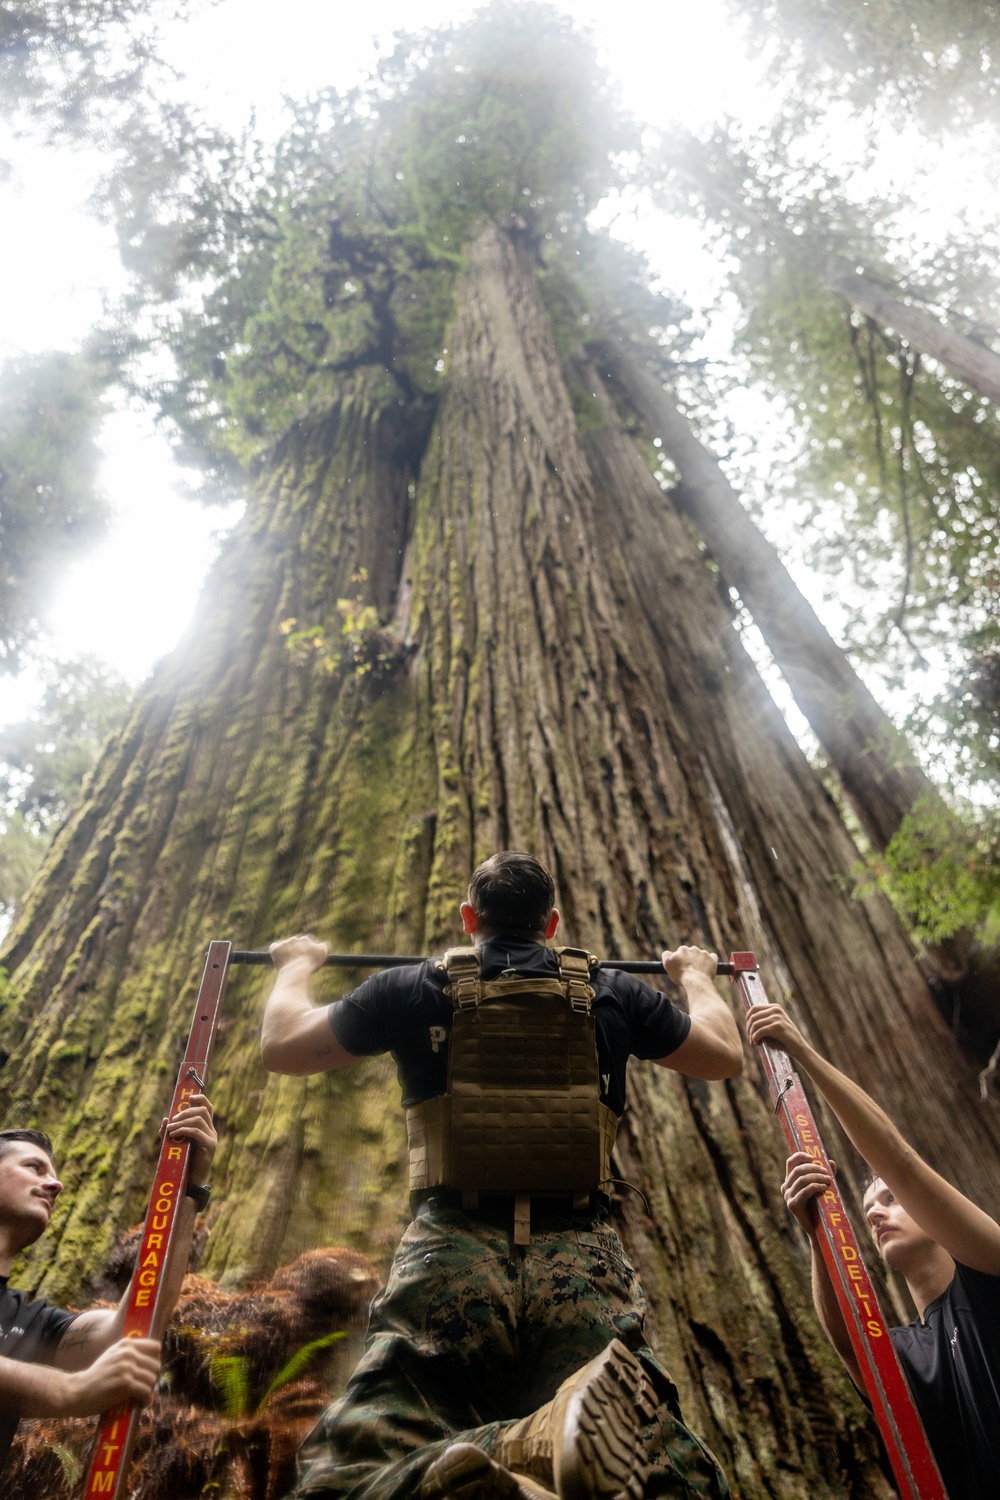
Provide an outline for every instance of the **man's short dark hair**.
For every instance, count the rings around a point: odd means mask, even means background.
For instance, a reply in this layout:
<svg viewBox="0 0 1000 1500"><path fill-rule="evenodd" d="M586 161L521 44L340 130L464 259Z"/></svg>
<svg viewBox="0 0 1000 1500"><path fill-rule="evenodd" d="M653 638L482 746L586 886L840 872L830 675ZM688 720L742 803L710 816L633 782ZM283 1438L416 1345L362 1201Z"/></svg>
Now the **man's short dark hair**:
<svg viewBox="0 0 1000 1500"><path fill-rule="evenodd" d="M53 1156L53 1146L49 1137L43 1132L29 1128L4 1130L0 1131L0 1160L6 1154L10 1145L19 1142L25 1142L40 1148L51 1160Z"/></svg>
<svg viewBox="0 0 1000 1500"><path fill-rule="evenodd" d="M469 885L468 900L476 914L481 935L485 937L503 933L533 937L543 936L555 899L555 889L552 877L542 864L531 854L513 851L503 851L493 855L476 868Z"/></svg>

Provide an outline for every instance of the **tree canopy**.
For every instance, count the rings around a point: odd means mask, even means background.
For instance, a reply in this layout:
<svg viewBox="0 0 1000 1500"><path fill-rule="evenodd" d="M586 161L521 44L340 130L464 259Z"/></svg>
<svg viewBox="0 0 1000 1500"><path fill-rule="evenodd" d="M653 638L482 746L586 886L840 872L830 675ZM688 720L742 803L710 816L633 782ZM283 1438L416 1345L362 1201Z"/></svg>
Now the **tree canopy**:
<svg viewBox="0 0 1000 1500"><path fill-rule="evenodd" d="M111 377L105 364L84 354L54 353L13 359L0 369L0 673L17 669L24 647L37 636L42 615L57 572L102 534L107 521L107 505L96 483L101 453L96 439L104 412L103 394Z"/></svg>
<svg viewBox="0 0 1000 1500"><path fill-rule="evenodd" d="M11 918L51 842L56 829L75 800L107 737L121 725L132 692L128 685L95 659L86 657L51 664L47 671L47 684L38 711L29 718L0 726L0 917Z"/></svg>
<svg viewBox="0 0 1000 1500"><path fill-rule="evenodd" d="M761 47L781 41L781 58L774 70L784 81L792 71L802 96L843 98L861 109L881 105L898 119L915 119L935 130L950 129L980 120L1000 122L1000 8L990 0L909 0L903 5L894 0L768 0L748 7L745 0L731 0L731 9L748 18Z"/></svg>
<svg viewBox="0 0 1000 1500"><path fill-rule="evenodd" d="M791 493L814 538L810 559L842 596L849 650L897 686L932 659L946 684L917 705L908 726L945 776L965 788L994 780L1000 731L996 708L998 419L995 403L892 317L913 310L986 353L998 318L996 237L967 235L919 248L906 233L906 205L859 197L850 173L822 163L808 121L837 98L838 46L854 57L848 99L908 100L921 122L950 100L952 129L983 113L992 78L987 30L960 15L830 3L817 9L808 28L796 5L769 6L766 26L799 35L798 66L824 68L824 92L800 90L773 131L748 141L732 128L649 151L571 21L547 6L497 5L463 26L402 37L371 80L344 97L330 90L293 106L293 126L275 147L228 137L182 103L124 87L100 207L115 223L132 286L125 313L156 361L136 364L130 377L169 419L183 457L203 470L206 497L241 488L288 434L330 408L357 372L370 371L407 413L414 433L427 427L448 375L445 333L467 245L484 221L512 229L536 250L553 331L563 351L608 334L635 341L666 378L683 358L692 334L685 308L651 284L642 262L587 228L587 214L611 188L651 184L658 199L696 211L730 257L730 292L740 311L733 361L724 372L680 372L689 395L695 378L703 413L739 378L754 384L788 415L793 458L755 514L766 531L781 534ZM62 42L48 13L36 15L31 67L45 67L46 46L65 56L115 56L107 8L94 6ZM290 616L290 644L303 648L313 626ZM583 381L572 388L582 421L595 401ZM369 607L361 591L342 600L355 624ZM865 50L871 27L883 26L884 52Z"/></svg>

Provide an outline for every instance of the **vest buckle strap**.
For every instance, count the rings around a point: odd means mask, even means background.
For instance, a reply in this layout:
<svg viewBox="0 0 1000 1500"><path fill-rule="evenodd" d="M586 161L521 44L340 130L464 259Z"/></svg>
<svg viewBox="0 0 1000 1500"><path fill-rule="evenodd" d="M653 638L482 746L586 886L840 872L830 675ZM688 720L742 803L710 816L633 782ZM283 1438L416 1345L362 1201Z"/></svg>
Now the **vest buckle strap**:
<svg viewBox="0 0 1000 1500"><path fill-rule="evenodd" d="M482 1000L480 955L475 948L460 947L451 949L445 953L443 963L450 981L446 990L456 1010L469 1011L477 1009Z"/></svg>
<svg viewBox="0 0 1000 1500"><path fill-rule="evenodd" d="M565 986L566 995L572 1009L578 1013L589 1015L595 993L594 989L590 982L590 967L597 960L585 950L564 947L556 951L561 979Z"/></svg>

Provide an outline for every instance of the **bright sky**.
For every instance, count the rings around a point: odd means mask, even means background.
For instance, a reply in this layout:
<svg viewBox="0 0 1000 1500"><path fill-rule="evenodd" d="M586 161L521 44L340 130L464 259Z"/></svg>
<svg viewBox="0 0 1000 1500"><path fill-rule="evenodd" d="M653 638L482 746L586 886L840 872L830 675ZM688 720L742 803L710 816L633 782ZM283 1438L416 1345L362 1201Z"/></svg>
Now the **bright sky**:
<svg viewBox="0 0 1000 1500"><path fill-rule="evenodd" d="M145 412L119 411L109 417L101 437L106 459L100 480L116 512L112 535L65 577L51 613L46 653L58 657L90 650L136 681L178 638L190 617L199 587L225 529L240 509L208 510L185 498L164 439ZM259 134L270 137L282 128L282 95L301 96L329 84L346 89L366 75L397 29L427 27L466 18L475 7L450 0L373 0L357 8L316 0L285 0L277 13L272 0L217 0L184 24L172 24L166 36L168 60L185 75L184 92L230 131L239 131L254 113ZM96 154L47 151L0 138L0 153L15 169L0 194L0 355L75 346L123 283L111 232L86 212L86 199L102 166ZM591 27L603 61L620 84L623 102L635 117L658 127L677 119L694 130L727 113L762 124L773 105L721 0L573 0L573 17ZM637 213L626 203L604 212L619 233L641 245L666 283L697 306L709 303L721 274L693 222ZM36 674L26 672L18 682L0 681L0 722L22 716L39 692Z"/></svg>

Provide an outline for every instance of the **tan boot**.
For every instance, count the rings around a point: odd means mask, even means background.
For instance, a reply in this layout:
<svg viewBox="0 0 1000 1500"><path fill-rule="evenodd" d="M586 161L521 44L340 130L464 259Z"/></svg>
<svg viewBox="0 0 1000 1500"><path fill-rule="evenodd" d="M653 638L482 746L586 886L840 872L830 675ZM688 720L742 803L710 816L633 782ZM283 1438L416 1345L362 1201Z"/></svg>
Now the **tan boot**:
<svg viewBox="0 0 1000 1500"><path fill-rule="evenodd" d="M514 1474L471 1442L456 1442L448 1447L426 1470L420 1492L421 1500L558 1500L554 1494L529 1477Z"/></svg>
<svg viewBox="0 0 1000 1500"><path fill-rule="evenodd" d="M560 1500L641 1500L648 1467L641 1427L655 1414L656 1400L652 1385L640 1361L617 1339L594 1359L564 1382L549 1403L504 1431L495 1449L495 1458L510 1470L530 1475L555 1489Z"/></svg>

